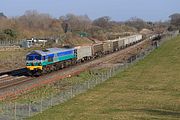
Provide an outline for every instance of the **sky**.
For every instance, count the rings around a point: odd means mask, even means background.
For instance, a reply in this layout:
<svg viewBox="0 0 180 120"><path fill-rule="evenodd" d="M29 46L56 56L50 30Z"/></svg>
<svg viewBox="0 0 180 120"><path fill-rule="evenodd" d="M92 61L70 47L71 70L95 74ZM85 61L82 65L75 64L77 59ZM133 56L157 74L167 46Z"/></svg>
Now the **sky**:
<svg viewBox="0 0 180 120"><path fill-rule="evenodd" d="M27 10L36 10L41 13L47 13L51 15L51 16L55 18L59 18L59 17L67 14L70 13L77 15L87 15L93 20L99 17L105 16L109 16L112 20L121 21L127 20L131 18L132 17L136 17L141 18L147 21L156 21L163 20L161 21L168 20L168 16L174 13L180 13L180 0L1 0L0 5L0 12L3 12L6 16L10 17L14 17L23 15Z"/></svg>

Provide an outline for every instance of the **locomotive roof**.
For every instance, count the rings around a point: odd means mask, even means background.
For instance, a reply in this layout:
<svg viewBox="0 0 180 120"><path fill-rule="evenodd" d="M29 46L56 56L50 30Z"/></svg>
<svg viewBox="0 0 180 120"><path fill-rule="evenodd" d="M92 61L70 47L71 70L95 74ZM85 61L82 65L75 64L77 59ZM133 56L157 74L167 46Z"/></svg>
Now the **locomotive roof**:
<svg viewBox="0 0 180 120"><path fill-rule="evenodd" d="M66 51L74 50L74 48L47 48L49 49L41 50L35 50L29 53L30 54L36 53L41 55L44 56L50 54L52 54Z"/></svg>

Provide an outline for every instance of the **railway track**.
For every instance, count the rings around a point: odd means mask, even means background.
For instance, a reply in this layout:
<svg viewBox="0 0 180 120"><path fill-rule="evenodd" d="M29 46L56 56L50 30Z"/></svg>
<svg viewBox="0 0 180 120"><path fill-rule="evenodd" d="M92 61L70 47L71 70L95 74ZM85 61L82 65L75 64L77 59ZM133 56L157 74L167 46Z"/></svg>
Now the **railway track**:
<svg viewBox="0 0 180 120"><path fill-rule="evenodd" d="M15 70L2 73L0 73L0 89L8 88L9 87L20 84L27 81L31 79L34 79L29 77L26 75L26 69L24 68L21 69L19 69Z"/></svg>
<svg viewBox="0 0 180 120"><path fill-rule="evenodd" d="M34 78L23 76L14 76L16 77L12 76L6 75L6 77L4 77L5 75L1 76L0 77L0 89L8 88L9 87L20 84L33 79Z"/></svg>
<svg viewBox="0 0 180 120"><path fill-rule="evenodd" d="M20 69L12 70L10 71L2 72L1 71L0 76L4 77L5 76L10 75L15 76L22 75L26 75L26 68L22 68ZM1 80L1 77L0 78Z"/></svg>
<svg viewBox="0 0 180 120"><path fill-rule="evenodd" d="M9 72L8 73L0 74L0 99L7 97L9 95L17 95L22 93L23 92L27 92L34 88L35 88L45 85L43 84L48 84L64 78L69 76L69 75L73 76L72 75L80 74L79 73L96 66L100 65L109 61L109 62L114 60L115 59L120 58L124 58L121 56L125 56L122 54L134 51L136 48L137 47L141 46L145 41L143 41L134 45L124 49L120 51L118 51L112 54L107 55L103 57L96 59L92 61L85 62L81 64L72 66L64 69L47 74L39 77L30 77L25 74L25 69L18 70Z"/></svg>

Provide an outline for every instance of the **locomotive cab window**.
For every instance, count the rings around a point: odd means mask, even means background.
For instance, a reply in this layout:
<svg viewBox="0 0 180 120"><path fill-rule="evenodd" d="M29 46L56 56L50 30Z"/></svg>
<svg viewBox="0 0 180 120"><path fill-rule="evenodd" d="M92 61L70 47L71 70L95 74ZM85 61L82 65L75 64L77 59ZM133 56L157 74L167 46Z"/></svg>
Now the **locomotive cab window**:
<svg viewBox="0 0 180 120"><path fill-rule="evenodd" d="M26 58L26 60L41 60L41 55L35 54L30 54L32 55L28 55Z"/></svg>
<svg viewBox="0 0 180 120"><path fill-rule="evenodd" d="M27 55L26 60L33 60L33 56L28 56Z"/></svg>
<svg viewBox="0 0 180 120"><path fill-rule="evenodd" d="M41 60L41 56L40 55L38 56L34 56L34 60Z"/></svg>

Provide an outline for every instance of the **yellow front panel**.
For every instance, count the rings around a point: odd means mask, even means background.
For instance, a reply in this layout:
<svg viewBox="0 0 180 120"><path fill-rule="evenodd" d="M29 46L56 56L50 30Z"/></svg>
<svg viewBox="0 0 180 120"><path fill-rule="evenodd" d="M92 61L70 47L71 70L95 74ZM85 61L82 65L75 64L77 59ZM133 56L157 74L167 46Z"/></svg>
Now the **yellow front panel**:
<svg viewBox="0 0 180 120"><path fill-rule="evenodd" d="M36 69L42 70L42 66L26 66L26 68L32 71Z"/></svg>

